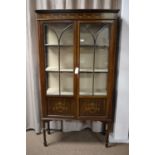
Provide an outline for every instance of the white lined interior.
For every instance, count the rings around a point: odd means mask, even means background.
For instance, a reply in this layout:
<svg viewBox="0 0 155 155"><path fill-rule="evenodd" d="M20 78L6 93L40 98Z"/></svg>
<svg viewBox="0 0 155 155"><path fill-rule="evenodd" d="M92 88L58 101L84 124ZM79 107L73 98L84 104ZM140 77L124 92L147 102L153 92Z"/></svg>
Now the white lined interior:
<svg viewBox="0 0 155 155"><path fill-rule="evenodd" d="M107 74L105 73L95 73L94 76L94 94L97 95L103 95L107 94Z"/></svg>

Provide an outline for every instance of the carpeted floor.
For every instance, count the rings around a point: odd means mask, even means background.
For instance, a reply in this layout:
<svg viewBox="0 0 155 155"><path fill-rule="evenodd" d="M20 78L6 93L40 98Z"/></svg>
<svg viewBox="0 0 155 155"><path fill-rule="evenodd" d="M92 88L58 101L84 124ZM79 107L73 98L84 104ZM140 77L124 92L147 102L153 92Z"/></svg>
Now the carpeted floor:
<svg viewBox="0 0 155 155"><path fill-rule="evenodd" d="M102 134L98 133L94 133L89 130L82 130L84 131L76 132L67 132L69 133L56 132L53 134L47 135L48 148L43 146L43 141L42 134L38 135L36 135L34 131L28 131L26 137L27 135L27 140L26 145L27 151L26 155L128 155L129 153L129 145L127 144L117 144L113 145L109 148L105 148L104 141L104 137Z"/></svg>

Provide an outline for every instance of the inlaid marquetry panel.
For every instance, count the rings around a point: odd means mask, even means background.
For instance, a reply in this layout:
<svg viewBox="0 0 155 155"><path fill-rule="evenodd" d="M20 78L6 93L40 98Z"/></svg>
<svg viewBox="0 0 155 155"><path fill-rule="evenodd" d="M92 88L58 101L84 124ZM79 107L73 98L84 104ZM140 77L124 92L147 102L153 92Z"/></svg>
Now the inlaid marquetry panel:
<svg viewBox="0 0 155 155"><path fill-rule="evenodd" d="M74 112L73 113L74 109L74 100L69 98L49 98L48 101L48 105L47 112L48 110L48 115L68 115L72 116Z"/></svg>
<svg viewBox="0 0 155 155"><path fill-rule="evenodd" d="M80 116L104 116L106 113L106 99L80 99Z"/></svg>
<svg viewBox="0 0 155 155"><path fill-rule="evenodd" d="M116 14L112 13L84 13L86 14L82 13L59 13L60 14L56 13L50 14L46 13L48 14L38 14L37 19L38 20L44 20L59 19L75 19L73 20L78 19L76 20L85 19L90 19L88 20L94 19L92 20L97 19L115 19L117 17Z"/></svg>

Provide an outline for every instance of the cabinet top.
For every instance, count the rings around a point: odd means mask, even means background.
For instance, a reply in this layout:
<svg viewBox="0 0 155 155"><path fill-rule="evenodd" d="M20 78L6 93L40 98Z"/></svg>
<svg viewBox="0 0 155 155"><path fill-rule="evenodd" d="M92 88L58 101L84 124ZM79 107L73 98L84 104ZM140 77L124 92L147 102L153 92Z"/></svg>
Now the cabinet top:
<svg viewBox="0 0 155 155"><path fill-rule="evenodd" d="M37 13L118 13L119 11L119 9L58 9L44 10L39 9L34 11Z"/></svg>
<svg viewBox="0 0 155 155"><path fill-rule="evenodd" d="M106 9L54 9L50 10L35 10L35 11L37 14L36 19L39 20L63 20L61 19L68 20L95 20L116 19L118 15L119 10L113 9L114 10Z"/></svg>

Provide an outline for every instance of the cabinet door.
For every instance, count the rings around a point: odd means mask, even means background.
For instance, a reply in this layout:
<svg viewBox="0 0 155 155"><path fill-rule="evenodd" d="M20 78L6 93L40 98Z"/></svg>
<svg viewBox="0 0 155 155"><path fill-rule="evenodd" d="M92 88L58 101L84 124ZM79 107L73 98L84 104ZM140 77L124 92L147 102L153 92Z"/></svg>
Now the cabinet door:
<svg viewBox="0 0 155 155"><path fill-rule="evenodd" d="M91 116L100 117L100 115L103 120L103 117L107 118L109 114L109 108L111 105L111 101L108 99L111 98L111 90L113 85L112 80L113 80L114 62L113 54L114 50L114 46L111 44L114 44L113 35L114 31L114 26L113 21L82 21L80 22L79 23L79 31L80 35L79 40L79 71L80 69L79 76L79 116L82 117L87 117Z"/></svg>
<svg viewBox="0 0 155 155"><path fill-rule="evenodd" d="M44 42L43 49L40 51L44 54L40 55L41 58L40 61L42 69L41 70L41 80L43 84L42 88L43 92L42 95L44 99L43 107L45 110L45 115L52 116L57 116L61 115L62 116L73 117L75 114L75 109L76 104L75 95L75 77L74 73L75 61L75 22L69 21L44 21L42 25L43 29L43 44Z"/></svg>
<svg viewBox="0 0 155 155"><path fill-rule="evenodd" d="M82 22L84 23L80 23L80 72L80 84L79 95L82 96L106 96L107 94L107 89L108 69L109 61L108 57L109 53L109 48L110 28L110 24L106 23L96 22L90 23Z"/></svg>
<svg viewBox="0 0 155 155"><path fill-rule="evenodd" d="M53 22L51 23L45 23L44 26L44 39L45 59L46 82L46 95L50 96L54 95L63 96L73 96L74 94L74 43L74 24L71 22Z"/></svg>

